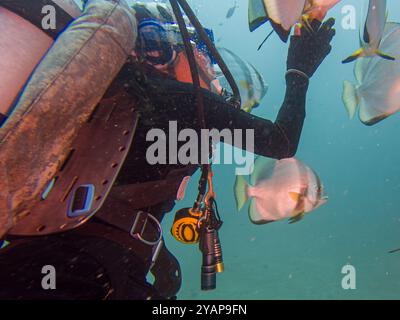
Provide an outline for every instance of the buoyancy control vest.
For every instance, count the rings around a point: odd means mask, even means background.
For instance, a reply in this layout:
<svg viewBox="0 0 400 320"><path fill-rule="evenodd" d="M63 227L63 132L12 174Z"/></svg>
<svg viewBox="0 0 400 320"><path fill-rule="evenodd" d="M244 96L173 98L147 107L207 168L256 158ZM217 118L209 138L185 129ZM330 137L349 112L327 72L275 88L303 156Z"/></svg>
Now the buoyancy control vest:
<svg viewBox="0 0 400 320"><path fill-rule="evenodd" d="M107 205L98 217L112 224L116 220L114 224L119 225L117 214L109 215L115 203L125 200L121 198L122 194L132 202L131 210L152 206L168 200L175 199L187 181L185 178L195 172L194 168L172 171L163 181L156 181L135 185L112 187L114 182L131 146L138 119L134 102L124 93L123 84L119 83L117 78L113 83L110 90L118 93L110 97L104 96L85 122L81 126L72 142L63 146L63 152L68 152L52 176L37 194L38 201L27 210L19 211L11 224L15 224L9 233L16 235L43 235L55 233L75 228L87 222L102 206L105 201ZM23 14L28 24L33 22L38 31L42 20L37 18L40 6L52 1L39 1L40 5L34 10L24 10L21 1L12 2L4 0L11 14ZM57 13L62 19L58 20L57 30L62 33L74 19L57 5ZM52 41L58 37L56 33L51 32L45 36ZM4 220L8 218L4 211L0 212L0 227L2 216ZM29 152L26 144L18 147ZM10 178L11 171L5 173L5 178ZM28 159L24 159L26 164L34 166ZM148 196L155 193L158 195L157 199ZM43 59L42 65L48 58L47 54ZM37 135L32 131L29 135ZM110 193L110 201L106 201ZM24 137L29 140L29 136Z"/></svg>
<svg viewBox="0 0 400 320"><path fill-rule="evenodd" d="M4 15L21 20L44 39L47 46L44 56L36 55L37 65L34 60L29 61L29 69L22 72L27 81L17 80L23 86L15 99L15 91L9 101L15 100L8 118L0 129L0 238L11 229L12 233L23 235L37 235L54 233L74 228L86 222L98 209L106 197L129 149L137 120L134 105L122 105L132 116L116 114L116 118L106 117L112 112L109 107L96 107L126 61L136 42L136 19L124 1L114 1L98 0L89 2L83 14L75 19L68 13L75 10L71 7L66 11L58 5L68 1L33 1L38 6L33 8L33 2L0 0L0 7ZM41 30L42 8L48 4L56 10L56 30L45 32ZM83 198L87 200L73 208L73 198ZM7 41L0 37L0 48L7 43L15 44L12 39ZM95 132L104 139L94 141ZM10 36L7 30L2 29L2 34ZM114 121L121 125L116 131ZM19 30L10 28L11 35ZM6 85L1 74L1 84ZM114 138L106 139L108 134ZM74 162L74 156L80 160Z"/></svg>

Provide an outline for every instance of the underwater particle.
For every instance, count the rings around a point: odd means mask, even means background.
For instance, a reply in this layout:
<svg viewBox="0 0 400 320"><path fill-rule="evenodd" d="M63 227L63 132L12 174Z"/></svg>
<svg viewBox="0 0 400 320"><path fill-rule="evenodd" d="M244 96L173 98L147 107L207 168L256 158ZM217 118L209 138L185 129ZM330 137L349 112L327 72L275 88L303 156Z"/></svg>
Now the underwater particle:
<svg viewBox="0 0 400 320"><path fill-rule="evenodd" d="M292 279L293 277L292 273L291 275L290 273L288 276L288 279Z"/></svg>
<svg viewBox="0 0 400 320"><path fill-rule="evenodd" d="M252 237L251 239L250 237L250 242L255 242L256 241L256 237Z"/></svg>

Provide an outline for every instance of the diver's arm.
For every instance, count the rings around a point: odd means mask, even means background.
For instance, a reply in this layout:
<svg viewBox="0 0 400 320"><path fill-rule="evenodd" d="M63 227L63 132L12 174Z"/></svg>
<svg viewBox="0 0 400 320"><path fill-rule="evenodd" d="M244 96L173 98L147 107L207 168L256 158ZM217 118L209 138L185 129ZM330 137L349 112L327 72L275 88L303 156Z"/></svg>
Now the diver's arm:
<svg viewBox="0 0 400 320"><path fill-rule="evenodd" d="M297 150L305 118L306 95L308 88L309 80L331 50L330 42L335 34L334 26L334 19L329 19L323 24L317 20L311 21L312 32L302 29L300 35L292 36L288 53L286 81L287 84L285 98L276 120L274 123L270 121L227 107L220 106L216 111L209 105L208 116L209 126L223 130L224 125L232 129L254 130L254 145L246 145L246 131L242 135L242 141L235 141L236 146L263 156L280 159L294 156Z"/></svg>
<svg viewBox="0 0 400 320"><path fill-rule="evenodd" d="M242 141L234 141L237 147L250 151L263 156L279 159L293 157L297 150L302 130L305 117L306 94L308 87L308 80L299 75L290 73L286 77L287 87L284 101L275 122L241 111L234 109L230 106L222 103L217 105L212 103L206 103L206 122L210 128L215 128L221 131L227 128L232 129L242 129ZM246 130L252 130L254 133L254 146L246 144Z"/></svg>
<svg viewBox="0 0 400 320"><path fill-rule="evenodd" d="M296 154L300 139L306 114L306 96L309 84L308 80L301 76L296 74L291 73L286 75L286 82L287 86L284 101L279 112L273 128L272 137L273 141L269 141L273 154L269 156L278 159L293 157ZM257 146L257 139L256 142L256 146L255 151L262 151L257 153L258 154L266 156L265 147Z"/></svg>

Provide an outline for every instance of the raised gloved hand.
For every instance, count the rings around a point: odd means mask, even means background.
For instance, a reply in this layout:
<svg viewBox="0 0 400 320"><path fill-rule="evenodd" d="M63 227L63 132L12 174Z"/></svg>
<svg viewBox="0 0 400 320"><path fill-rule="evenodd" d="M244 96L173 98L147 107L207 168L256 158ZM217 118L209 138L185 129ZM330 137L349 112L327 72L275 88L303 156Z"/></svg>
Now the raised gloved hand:
<svg viewBox="0 0 400 320"><path fill-rule="evenodd" d="M333 28L336 19L330 18L322 24L319 20L314 20L310 23L310 27L301 27L301 35L295 35L291 37L287 63L288 72L294 72L298 71L298 73L311 78L322 62L330 52L332 48L330 43L336 32Z"/></svg>

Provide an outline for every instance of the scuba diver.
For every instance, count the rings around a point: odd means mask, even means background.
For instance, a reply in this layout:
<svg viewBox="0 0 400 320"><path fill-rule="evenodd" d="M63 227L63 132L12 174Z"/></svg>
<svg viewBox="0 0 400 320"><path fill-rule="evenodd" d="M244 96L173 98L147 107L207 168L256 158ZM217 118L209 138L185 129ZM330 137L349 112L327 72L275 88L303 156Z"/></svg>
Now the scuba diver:
<svg viewBox="0 0 400 320"><path fill-rule="evenodd" d="M311 22L312 30L303 29L300 35L291 36L287 60L286 93L282 106L275 122L252 115L235 107L235 99L221 88L212 65L213 54L204 49L204 42L185 39L181 28L177 28L175 12L168 5L137 3L129 9L124 1L93 0L87 2L84 11L76 18L61 7L56 7L65 19L65 24L50 35L55 42L27 81L17 99L13 99L13 110L18 110L22 101L30 97L24 93L39 86L34 75L54 72L52 54L58 54L75 45L62 37L83 31L79 27L86 22L95 19L96 6L101 5L107 17L105 21L119 30L117 39L107 30L90 45L95 58L92 63L84 63L90 54L83 57L84 69L73 70L63 81L80 81L76 77L87 78L81 88L76 85L65 99L59 97L68 90L57 90L49 104L69 104L70 99L80 99L82 106L91 99L81 96L89 93L100 97L94 109L72 143L71 151L63 162L35 208L14 224L4 238L11 243L0 251L0 299L175 299L181 285L181 273L178 260L165 248L161 223L165 215L173 210L184 181L199 169L199 165L173 164L149 164L145 154L153 142L147 141L146 136L151 129L160 128L168 134L170 121L177 121L178 130L192 128L199 132L202 120L196 117L198 97L191 72L192 62L184 48L192 47L198 69L200 90L204 108L204 123L206 128L219 130L228 129L254 129L255 150L243 143L242 148L263 156L279 159L293 157L297 150L306 114L306 96L310 80L331 50L330 43L335 34L333 18L323 23L316 20ZM0 6L36 25L38 20L16 5L26 1L0 1ZM56 271L56 290L43 290L43 266L53 266ZM86 184L75 185L79 177L89 177L93 172L101 178L92 184L111 187L96 197L93 186ZM86 214L89 195L94 202L102 202L94 216ZM4 127L14 115L3 107ZM72 201L64 208L59 200L67 198L74 187ZM150 271L156 280L152 284L146 279ZM111 119L118 125L106 126L103 121ZM119 10L114 22L108 18ZM64 189L58 192L57 185L64 185ZM118 158L106 157L118 153ZM113 64L114 71L107 70Z"/></svg>

